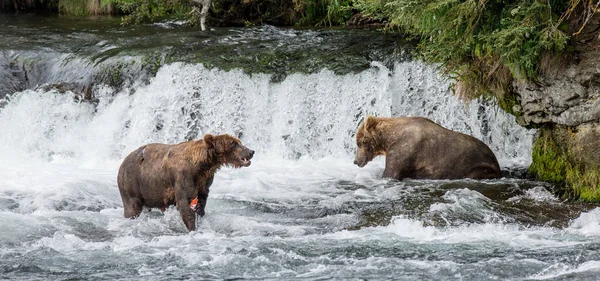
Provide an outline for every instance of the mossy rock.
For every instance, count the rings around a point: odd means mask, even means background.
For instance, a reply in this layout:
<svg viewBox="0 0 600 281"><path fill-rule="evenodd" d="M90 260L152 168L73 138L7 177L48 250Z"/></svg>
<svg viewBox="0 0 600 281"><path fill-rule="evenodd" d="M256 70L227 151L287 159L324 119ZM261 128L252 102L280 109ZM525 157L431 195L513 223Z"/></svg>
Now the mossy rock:
<svg viewBox="0 0 600 281"><path fill-rule="evenodd" d="M506 112L516 117L516 122L520 125L525 127L530 128L536 127L536 124L527 124L523 118L523 109L521 103L520 97L516 92L509 91L501 97L497 97L498 101L498 106ZM496 96L498 95L493 95Z"/></svg>
<svg viewBox="0 0 600 281"><path fill-rule="evenodd" d="M539 130L535 146L532 153L533 161L528 171L529 175L543 181L564 185L563 196L570 198L578 198L584 201L600 202L600 124L586 124L575 127L556 125L546 125Z"/></svg>

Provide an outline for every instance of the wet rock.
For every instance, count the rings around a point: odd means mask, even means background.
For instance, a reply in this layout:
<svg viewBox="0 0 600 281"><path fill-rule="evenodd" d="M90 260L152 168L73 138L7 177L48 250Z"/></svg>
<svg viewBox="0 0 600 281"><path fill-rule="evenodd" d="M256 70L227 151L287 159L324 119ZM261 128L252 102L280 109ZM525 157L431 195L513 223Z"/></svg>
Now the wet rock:
<svg viewBox="0 0 600 281"><path fill-rule="evenodd" d="M588 21L579 34L573 36L573 50L566 54L546 54L542 58L540 68L541 76L535 81L522 82L514 81L513 90L520 96L523 125L551 123L570 126L577 126L584 123L600 121L600 13ZM568 34L573 34L579 31L584 22L576 20L570 23Z"/></svg>
<svg viewBox="0 0 600 281"><path fill-rule="evenodd" d="M46 84L38 85L34 90L40 90L48 92L49 91L55 91L62 94L71 93L74 95L74 99L79 102L82 101L88 102L97 103L97 100L94 95L92 89L91 85L76 83L69 83L63 82L65 83L58 83Z"/></svg>
<svg viewBox="0 0 600 281"><path fill-rule="evenodd" d="M521 125L540 128L532 155L533 160L528 173L540 180L558 183L567 187L562 193L567 197L575 197L583 200L600 202L600 139L600 14L596 14L580 31L583 23L576 20L570 23L569 34L579 33L573 36L572 51L565 54L545 54L542 58L540 66L540 75L536 81L513 82L513 90L518 96L519 101L516 106L521 114L517 119Z"/></svg>
<svg viewBox="0 0 600 281"><path fill-rule="evenodd" d="M575 126L600 119L600 51L579 54L578 61L568 66L562 71L556 75L543 76L537 82L517 83L513 84L515 91L521 96L521 107L523 114L524 125L551 123L571 126Z"/></svg>
<svg viewBox="0 0 600 281"><path fill-rule="evenodd" d="M5 56L0 56L0 100L11 94L16 92L23 91L27 86L28 80L27 73L24 68L20 66L16 63L8 60Z"/></svg>
<svg viewBox="0 0 600 281"><path fill-rule="evenodd" d="M600 166L600 123L587 123L576 127L576 130L571 132L574 151L573 152L582 163L587 167Z"/></svg>

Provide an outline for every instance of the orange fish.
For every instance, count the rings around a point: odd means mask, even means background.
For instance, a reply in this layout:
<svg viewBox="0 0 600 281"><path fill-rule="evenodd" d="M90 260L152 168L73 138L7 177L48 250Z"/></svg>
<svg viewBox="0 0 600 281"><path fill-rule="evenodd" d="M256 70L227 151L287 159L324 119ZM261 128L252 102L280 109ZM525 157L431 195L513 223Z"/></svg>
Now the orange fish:
<svg viewBox="0 0 600 281"><path fill-rule="evenodd" d="M195 211L196 211L196 210L198 203L198 198L194 198L191 202L190 204L190 208Z"/></svg>

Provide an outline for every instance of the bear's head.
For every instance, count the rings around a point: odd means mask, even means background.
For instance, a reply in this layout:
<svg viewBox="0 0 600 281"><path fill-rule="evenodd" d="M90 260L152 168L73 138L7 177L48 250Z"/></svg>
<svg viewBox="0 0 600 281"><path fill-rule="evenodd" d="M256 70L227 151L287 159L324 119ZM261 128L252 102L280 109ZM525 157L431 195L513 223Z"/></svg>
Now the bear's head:
<svg viewBox="0 0 600 281"><path fill-rule="evenodd" d="M379 134L377 130L378 121L376 117L368 115L364 120L359 127L356 134L356 144L357 146L354 164L358 165L359 167L363 167L369 162L373 160L376 156L385 154L378 140L380 139Z"/></svg>
<svg viewBox="0 0 600 281"><path fill-rule="evenodd" d="M227 134L212 136L214 135L206 134L203 139L208 151L212 151L212 154L220 165L232 166L233 167L238 168L250 166L251 162L250 159L254 156L254 151L244 146L239 139Z"/></svg>

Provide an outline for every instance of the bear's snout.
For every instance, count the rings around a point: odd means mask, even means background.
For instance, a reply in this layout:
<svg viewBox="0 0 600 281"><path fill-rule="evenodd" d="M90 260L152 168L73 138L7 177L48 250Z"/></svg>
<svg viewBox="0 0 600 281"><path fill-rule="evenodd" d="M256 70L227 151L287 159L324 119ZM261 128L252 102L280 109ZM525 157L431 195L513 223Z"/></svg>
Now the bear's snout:
<svg viewBox="0 0 600 281"><path fill-rule="evenodd" d="M363 167L372 159L372 156L371 156L369 151L365 151L364 149L357 149L356 152L354 163L356 165L362 168Z"/></svg>
<svg viewBox="0 0 600 281"><path fill-rule="evenodd" d="M365 166L366 165L368 161L364 161L360 162L358 160L354 160L354 164L361 168Z"/></svg>
<svg viewBox="0 0 600 281"><path fill-rule="evenodd" d="M236 160L234 160L233 166L237 168L250 166L251 162L250 160L252 159L255 152L255 151L248 148L242 145L241 147L241 151L239 151L238 155L237 153Z"/></svg>

